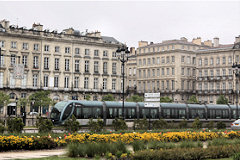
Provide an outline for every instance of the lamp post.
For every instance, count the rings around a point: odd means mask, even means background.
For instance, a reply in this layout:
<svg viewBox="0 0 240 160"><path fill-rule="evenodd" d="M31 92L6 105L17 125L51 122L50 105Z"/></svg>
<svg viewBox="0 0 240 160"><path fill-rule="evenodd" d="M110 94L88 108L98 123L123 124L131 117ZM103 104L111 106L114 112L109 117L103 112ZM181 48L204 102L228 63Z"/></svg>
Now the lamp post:
<svg viewBox="0 0 240 160"><path fill-rule="evenodd" d="M124 46L120 47L122 48L119 47L116 52L117 54L118 59L121 61L122 65L122 71L121 69L123 82L122 89L122 111L123 121L125 118L124 103L124 81L125 71L124 73L125 68L125 64L128 60L129 55L130 51L129 52L128 47Z"/></svg>
<svg viewBox="0 0 240 160"><path fill-rule="evenodd" d="M237 62L234 64L233 64L232 68L234 69L233 72L235 73L235 77L236 83L235 81L236 85L236 119L240 118L239 117L238 109L239 97L239 76L240 68L240 64L237 64Z"/></svg>

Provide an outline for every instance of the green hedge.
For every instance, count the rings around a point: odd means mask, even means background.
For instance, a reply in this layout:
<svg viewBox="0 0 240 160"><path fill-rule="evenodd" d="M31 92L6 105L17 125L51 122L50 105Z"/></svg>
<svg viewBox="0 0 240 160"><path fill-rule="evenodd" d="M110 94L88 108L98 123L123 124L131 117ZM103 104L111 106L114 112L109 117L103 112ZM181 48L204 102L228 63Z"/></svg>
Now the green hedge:
<svg viewBox="0 0 240 160"><path fill-rule="evenodd" d="M237 153L240 152L240 145L225 145L223 146L212 146L205 149L203 148L176 148L164 150L146 150L137 152L133 155L133 159L136 160L174 160L191 160L208 159L227 158L232 156Z"/></svg>

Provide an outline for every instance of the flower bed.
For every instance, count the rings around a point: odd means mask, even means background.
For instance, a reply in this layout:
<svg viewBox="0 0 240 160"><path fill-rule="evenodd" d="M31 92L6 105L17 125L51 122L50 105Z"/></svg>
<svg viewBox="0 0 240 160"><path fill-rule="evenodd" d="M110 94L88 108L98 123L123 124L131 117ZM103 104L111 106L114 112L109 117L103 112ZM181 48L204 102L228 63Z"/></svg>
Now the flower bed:
<svg viewBox="0 0 240 160"><path fill-rule="evenodd" d="M23 149L44 149L55 148L58 146L65 146L69 143L76 142L80 143L95 142L107 142L105 143L114 142L123 142L127 144L131 144L135 141L141 141L148 142L152 141L171 142L177 142L186 140L197 141L205 141L214 139L219 138L230 138L228 139L236 138L240 138L240 132L233 131L229 132L207 132L203 131L199 132L193 132L187 131L189 132L183 132L151 133L132 133L118 134L114 133L110 134L90 134L86 133L82 134L73 134L65 135L62 137L57 137L53 138L50 136L28 136L30 137L24 136L0 136L0 151L10 150Z"/></svg>

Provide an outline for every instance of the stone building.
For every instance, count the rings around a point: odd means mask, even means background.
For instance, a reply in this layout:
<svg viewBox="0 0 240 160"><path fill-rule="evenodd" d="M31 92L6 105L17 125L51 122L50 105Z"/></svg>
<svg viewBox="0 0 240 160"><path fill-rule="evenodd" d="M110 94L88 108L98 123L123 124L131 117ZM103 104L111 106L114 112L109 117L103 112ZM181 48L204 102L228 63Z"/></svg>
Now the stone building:
<svg viewBox="0 0 240 160"><path fill-rule="evenodd" d="M110 93L114 95L116 99L120 99L121 90L121 64L116 55L116 51L119 46L123 45L112 37L101 36L101 32L81 32L72 28L66 29L59 33L57 30L51 31L47 29L43 30L43 25L39 24L33 24L31 29L27 29L26 27L19 27L15 25L9 25L9 21L3 20L0 23L0 46L1 50L0 81L0 90L10 95L11 101L16 102L16 98L26 98L37 90L47 90L51 91L51 98L57 101L71 99L85 99L86 95L90 95L90 100L101 100L102 96ZM23 79L14 79L14 64L24 64L24 72ZM12 115L16 115L16 104L12 103L8 106L8 110L1 107L0 112L0 116ZM28 113L33 111L32 107L27 107L23 110ZM49 108L42 110L43 114L49 112ZM21 115L19 108L18 113Z"/></svg>
<svg viewBox="0 0 240 160"><path fill-rule="evenodd" d="M226 45L221 45L218 38L214 38L214 41L209 40L202 42L201 38L199 37L189 42L185 37L178 40L168 40L161 43L149 43L145 41L140 41L135 56L137 72L135 76L137 88L137 92L141 95L146 92L160 92L162 96L167 96L173 99L174 102L186 103L190 96L196 95L200 102L205 103L216 103L217 97L221 94L225 94L232 104L233 103L235 79L231 68L234 60L233 55L235 55L235 62L239 62L239 49L232 49L234 44ZM128 83L131 84L130 78L135 79L128 75ZM131 67L128 66L128 72L131 73ZM239 37L236 37L236 43L239 42Z"/></svg>

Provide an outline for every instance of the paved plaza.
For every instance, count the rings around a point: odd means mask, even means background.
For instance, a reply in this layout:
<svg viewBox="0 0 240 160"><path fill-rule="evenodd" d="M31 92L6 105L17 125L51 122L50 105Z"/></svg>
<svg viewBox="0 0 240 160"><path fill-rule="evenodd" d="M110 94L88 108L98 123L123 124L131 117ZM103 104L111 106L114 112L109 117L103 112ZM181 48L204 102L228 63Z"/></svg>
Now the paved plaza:
<svg viewBox="0 0 240 160"><path fill-rule="evenodd" d="M52 156L61 156L65 154L66 152L66 150L64 149L55 149L51 150L43 150L27 151L16 151L4 152L0 152L0 160L6 160L19 159L23 159L38 158L42 158Z"/></svg>

